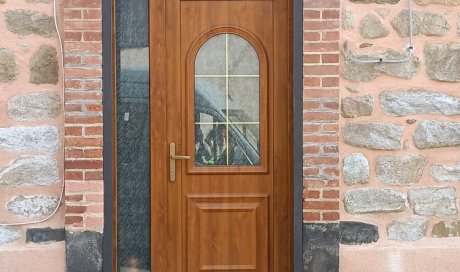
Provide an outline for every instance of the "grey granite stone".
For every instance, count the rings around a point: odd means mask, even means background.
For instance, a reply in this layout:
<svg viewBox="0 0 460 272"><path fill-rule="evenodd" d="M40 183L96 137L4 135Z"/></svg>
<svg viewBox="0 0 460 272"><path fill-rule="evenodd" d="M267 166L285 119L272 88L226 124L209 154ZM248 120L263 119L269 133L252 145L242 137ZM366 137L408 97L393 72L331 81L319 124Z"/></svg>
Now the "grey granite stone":
<svg viewBox="0 0 460 272"><path fill-rule="evenodd" d="M425 58L426 72L429 78L433 80L449 82L460 82L460 43L451 43L449 44L425 44L424 51Z"/></svg>
<svg viewBox="0 0 460 272"><path fill-rule="evenodd" d="M377 176L380 182L389 185L406 185L415 183L419 182L422 176L424 168L426 164L426 160L423 155L415 154L409 154L411 155L395 156L379 156L377 159Z"/></svg>
<svg viewBox="0 0 460 272"><path fill-rule="evenodd" d="M413 36L416 36L420 34L427 36L443 36L449 31L450 27L446 19L442 16L434 13L428 12L421 12L413 11ZM397 32L400 37L409 37L410 33L409 11L405 10L400 12L391 22L393 29Z"/></svg>
<svg viewBox="0 0 460 272"><path fill-rule="evenodd" d="M408 191L408 200L411 207L414 213L418 215L445 216L452 216L458 214L458 210L456 204L456 191L454 187L445 187L441 188L434 187L430 188L414 189Z"/></svg>
<svg viewBox="0 0 460 272"><path fill-rule="evenodd" d="M9 83L15 81L19 72L19 70L16 62L16 58L13 52L8 49L4 48L0 48L0 83Z"/></svg>
<svg viewBox="0 0 460 272"><path fill-rule="evenodd" d="M350 145L376 150L399 150L401 147L401 138L405 127L389 123L377 122L364 122L362 123L352 123L345 125L343 132L344 142Z"/></svg>
<svg viewBox="0 0 460 272"><path fill-rule="evenodd" d="M36 34L45 37L53 37L56 33L53 17L49 16L44 13L34 11L30 10L16 9L18 10L9 10L5 12L6 26L9 31L19 35L24 36L32 34Z"/></svg>
<svg viewBox="0 0 460 272"><path fill-rule="evenodd" d="M353 214L373 214L386 213L401 212L405 210L405 204L406 200L404 194L400 192L389 189L361 188L363 189L356 189L347 191L343 201L346 212Z"/></svg>
<svg viewBox="0 0 460 272"><path fill-rule="evenodd" d="M58 69L57 52L55 48L51 46L47 45L41 45L31 58L29 66L30 70L30 77L29 82L35 84L52 84L56 85L59 79L58 73Z"/></svg>
<svg viewBox="0 0 460 272"><path fill-rule="evenodd" d="M426 120L421 122L417 128L413 137L414 141L416 147L420 149L436 148L445 147L454 147L460 145L460 122L444 122L432 120Z"/></svg>
<svg viewBox="0 0 460 272"><path fill-rule="evenodd" d="M7 106L8 113L10 118L14 120L21 121L44 120L56 118L60 111L61 107L61 101L60 96L53 92L39 92L35 93L31 93L14 96L9 99Z"/></svg>
<svg viewBox="0 0 460 272"><path fill-rule="evenodd" d="M371 39L375 39L384 37L388 36L389 32L387 28L385 27L377 16L373 14L368 14L361 20L359 29L360 33L363 38Z"/></svg>
<svg viewBox="0 0 460 272"><path fill-rule="evenodd" d="M366 96L350 97L346 97L342 99L341 104L341 108L342 116L348 118L352 118L371 115L373 113L374 105L374 98L370 95L364 95Z"/></svg>
<svg viewBox="0 0 460 272"><path fill-rule="evenodd" d="M368 161L365 156L361 153L353 153L345 155L343 163L343 170L344 180L345 184L350 185L359 183L363 184L364 183L368 183L369 179L369 165Z"/></svg>
<svg viewBox="0 0 460 272"><path fill-rule="evenodd" d="M401 219L395 220L387 226L388 239L391 240L414 241L419 240L425 238L427 231L428 224L428 220L424 218L409 218L407 219Z"/></svg>
<svg viewBox="0 0 460 272"><path fill-rule="evenodd" d="M59 203L58 202L58 198L49 196L39 195L34 196L19 196L15 198L7 204L8 211L17 215L29 217L34 217L51 214Z"/></svg>
<svg viewBox="0 0 460 272"><path fill-rule="evenodd" d="M19 152L26 151L39 152L52 153L58 150L59 146L59 134L58 129L54 126L38 126L34 127L16 127L0 128L0 151L10 151Z"/></svg>

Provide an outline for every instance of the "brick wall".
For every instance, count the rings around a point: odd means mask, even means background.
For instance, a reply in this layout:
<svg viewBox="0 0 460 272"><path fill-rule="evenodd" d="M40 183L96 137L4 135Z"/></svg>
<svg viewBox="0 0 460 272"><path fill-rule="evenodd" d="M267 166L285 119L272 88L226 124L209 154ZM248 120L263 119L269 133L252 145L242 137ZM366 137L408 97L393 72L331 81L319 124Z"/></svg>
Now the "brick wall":
<svg viewBox="0 0 460 272"><path fill-rule="evenodd" d="M65 169L66 195L66 228L72 230L102 230L103 224L103 183L102 160L102 71L102 23L101 0L76 0L64 2L64 40L65 62Z"/></svg>
<svg viewBox="0 0 460 272"><path fill-rule="evenodd" d="M338 100L339 94L339 67L340 5L339 0L304 0L304 56L303 125L303 163L304 189L303 218L305 222L334 221L339 220L339 180L338 134L339 104Z"/></svg>

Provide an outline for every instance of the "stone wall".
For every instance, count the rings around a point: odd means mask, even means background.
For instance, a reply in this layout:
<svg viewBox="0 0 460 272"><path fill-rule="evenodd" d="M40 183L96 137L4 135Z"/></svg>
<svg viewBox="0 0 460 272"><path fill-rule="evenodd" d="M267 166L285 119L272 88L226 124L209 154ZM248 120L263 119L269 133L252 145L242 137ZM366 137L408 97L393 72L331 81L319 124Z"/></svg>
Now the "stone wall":
<svg viewBox="0 0 460 272"><path fill-rule="evenodd" d="M1 271L52 271L61 272L65 270L64 219L64 206L59 202L63 179L63 109L62 76L60 60L61 54L53 17L53 7L51 1L13 0L0 1L0 27L2 35L0 42L0 255ZM58 208L58 212L46 222L35 224L27 223L44 219L53 213ZM9 223L26 223L21 226L1 226Z"/></svg>
<svg viewBox="0 0 460 272"><path fill-rule="evenodd" d="M342 2L342 21L340 79L341 116L340 121L340 161L342 172L340 179L341 197L341 220L349 222L360 222L372 225L378 230L379 239L366 241L366 251L361 250L359 245L342 245L340 254L343 271L366 271L364 266L354 264L351 256L369 257L368 264L379 258L387 258L387 262L373 271L393 271L390 262L406 271L419 271L416 264L410 265L410 253L398 259L389 256L390 252L401 252L413 246L425 247L427 251L440 252L452 258L460 248L459 244L449 251L452 241L460 242L458 214L460 187L460 45L459 27L460 2L444 0L415 0L413 6L413 55L408 58L409 28L408 0L348 0ZM455 271L431 260L420 260L428 265L424 271ZM367 63L364 61L380 59L380 63ZM434 270L429 270L430 265L440 265ZM398 64L397 59L407 59Z"/></svg>

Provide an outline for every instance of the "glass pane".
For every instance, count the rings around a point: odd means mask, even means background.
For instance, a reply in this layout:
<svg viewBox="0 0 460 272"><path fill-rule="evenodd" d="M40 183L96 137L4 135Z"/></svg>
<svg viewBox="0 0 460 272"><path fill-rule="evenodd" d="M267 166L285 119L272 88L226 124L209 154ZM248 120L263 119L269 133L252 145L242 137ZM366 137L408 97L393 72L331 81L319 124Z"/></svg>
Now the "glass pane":
<svg viewBox="0 0 460 272"><path fill-rule="evenodd" d="M259 61L256 51L248 41L240 36L232 34L221 34L210 38L204 43L197 56L195 64L195 163L200 166L223 165L260 165L259 152L259 96L260 88Z"/></svg>
<svg viewBox="0 0 460 272"><path fill-rule="evenodd" d="M229 97L228 113L230 120L234 122L259 122L259 103L255 102L259 100L259 78L236 77L238 78L229 78L229 92L228 99Z"/></svg>
<svg viewBox="0 0 460 272"><path fill-rule="evenodd" d="M245 39L239 36L235 35L228 35L228 51L229 71L228 69L230 75L259 75L259 61L257 53L251 44Z"/></svg>
<svg viewBox="0 0 460 272"><path fill-rule="evenodd" d="M116 92L117 102L117 217L117 266L119 272L132 271L150 271L150 180L149 109L149 66L148 21L148 0L116 0L116 36L117 88Z"/></svg>
<svg viewBox="0 0 460 272"><path fill-rule="evenodd" d="M195 63L196 63L195 71L196 75L225 75L226 71L225 65L226 61L225 60L226 56L225 51L225 35L219 35L212 38L205 43L200 49L197 55Z"/></svg>

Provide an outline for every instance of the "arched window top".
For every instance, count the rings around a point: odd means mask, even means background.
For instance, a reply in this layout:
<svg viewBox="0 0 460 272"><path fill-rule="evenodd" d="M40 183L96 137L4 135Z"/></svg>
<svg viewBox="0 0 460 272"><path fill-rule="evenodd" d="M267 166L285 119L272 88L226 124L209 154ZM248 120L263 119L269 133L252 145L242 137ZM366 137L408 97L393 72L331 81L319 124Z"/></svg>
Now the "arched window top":
<svg viewBox="0 0 460 272"><path fill-rule="evenodd" d="M200 48L196 57L195 64L195 75L238 75L259 76L259 58L255 49L249 41L239 35L233 34L219 34L208 39Z"/></svg>

